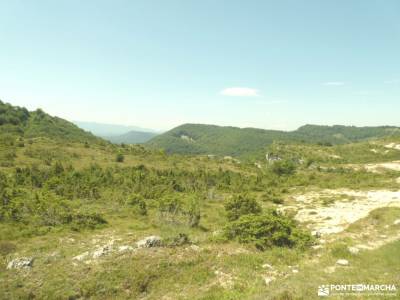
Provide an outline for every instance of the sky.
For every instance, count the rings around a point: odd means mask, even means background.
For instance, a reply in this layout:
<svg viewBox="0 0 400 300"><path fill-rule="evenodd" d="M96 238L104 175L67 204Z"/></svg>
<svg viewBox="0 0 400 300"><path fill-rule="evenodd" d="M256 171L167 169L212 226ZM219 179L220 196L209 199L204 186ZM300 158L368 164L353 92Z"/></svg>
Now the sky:
<svg viewBox="0 0 400 300"><path fill-rule="evenodd" d="M166 130L184 123L200 123L291 130L305 124L338 124L364 126L385 125L400 125L400 0L337 0L333 1L311 0L282 0L278 1L232 0L145 0L141 1L45 0L0 0L0 100L33 110L40 107L48 113L70 120L132 125L159 130Z"/></svg>

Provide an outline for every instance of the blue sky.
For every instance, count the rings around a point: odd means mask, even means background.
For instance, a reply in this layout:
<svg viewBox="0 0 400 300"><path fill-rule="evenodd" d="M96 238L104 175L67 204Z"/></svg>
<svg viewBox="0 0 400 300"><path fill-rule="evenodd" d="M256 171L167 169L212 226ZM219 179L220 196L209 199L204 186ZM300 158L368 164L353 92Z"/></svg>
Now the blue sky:
<svg viewBox="0 0 400 300"><path fill-rule="evenodd" d="M189 122L291 130L306 123L360 125L400 125L400 1L345 0L325 1L318 0L244 1L229 0L175 1L171 0L121 1L49 1L0 1L0 100L34 109L40 107L50 113L70 120L91 121L131 125L164 130Z"/></svg>

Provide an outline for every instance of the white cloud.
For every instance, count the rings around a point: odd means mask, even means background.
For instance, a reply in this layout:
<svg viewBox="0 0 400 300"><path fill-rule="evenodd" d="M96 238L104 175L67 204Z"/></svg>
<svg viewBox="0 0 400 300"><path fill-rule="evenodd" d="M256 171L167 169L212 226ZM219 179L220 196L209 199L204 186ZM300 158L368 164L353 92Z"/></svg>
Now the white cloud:
<svg viewBox="0 0 400 300"><path fill-rule="evenodd" d="M324 82L323 85L328 86L341 86L345 84L344 82L337 81L334 81L330 82Z"/></svg>
<svg viewBox="0 0 400 300"><path fill-rule="evenodd" d="M226 88L221 91L220 94L225 96L244 97L255 97L259 96L258 92L260 92L256 89L244 87L229 87L231 88Z"/></svg>

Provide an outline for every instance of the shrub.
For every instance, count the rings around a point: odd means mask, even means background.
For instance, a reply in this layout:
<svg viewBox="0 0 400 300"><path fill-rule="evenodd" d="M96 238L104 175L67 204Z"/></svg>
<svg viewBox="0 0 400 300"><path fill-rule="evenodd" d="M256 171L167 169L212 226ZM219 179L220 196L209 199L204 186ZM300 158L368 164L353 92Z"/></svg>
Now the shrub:
<svg viewBox="0 0 400 300"><path fill-rule="evenodd" d="M72 220L71 225L72 229L77 230L89 228L89 229L93 229L99 226L100 225L107 224L107 222L100 214L96 213L76 213L72 215Z"/></svg>
<svg viewBox="0 0 400 300"><path fill-rule="evenodd" d="M261 200L265 202L271 202L275 204L283 204L283 199L274 192L268 192L263 194Z"/></svg>
<svg viewBox="0 0 400 300"><path fill-rule="evenodd" d="M240 195L236 196L230 200L225 204L225 208L227 215L227 217L229 221L233 221L239 219L241 216L251 214L258 214L262 212L261 207L257 202L256 200L246 195Z"/></svg>
<svg viewBox="0 0 400 300"><path fill-rule="evenodd" d="M200 222L201 217L201 213L200 208L199 201L197 197L191 197L189 200L188 206L185 213L187 215L188 219L188 225L191 227L198 227Z"/></svg>
<svg viewBox="0 0 400 300"><path fill-rule="evenodd" d="M175 221L175 218L183 212L183 205L182 200L178 197L174 195L167 195L160 199L158 204L161 217Z"/></svg>
<svg viewBox="0 0 400 300"><path fill-rule="evenodd" d="M295 173L296 167L294 163L290 160L281 160L274 162L274 163L271 168L272 172L279 176L287 175L291 175Z"/></svg>
<svg viewBox="0 0 400 300"><path fill-rule="evenodd" d="M118 153L116 156L116 162L122 163L124 160L124 155L122 153Z"/></svg>
<svg viewBox="0 0 400 300"><path fill-rule="evenodd" d="M284 247L292 247L297 246L302 248L312 244L312 238L310 234L304 232L297 228L293 219L287 217L274 210L270 210L261 215L246 215L242 216L237 220L231 222L225 227L224 232L228 239L237 240L241 243L249 243L254 244L259 250L265 250L273 246Z"/></svg>
<svg viewBox="0 0 400 300"><path fill-rule="evenodd" d="M184 233L179 233L178 235L171 238L167 241L167 245L170 246L174 247L179 246L181 246L192 243L191 242L190 239L188 235Z"/></svg>
<svg viewBox="0 0 400 300"><path fill-rule="evenodd" d="M136 194L134 195L133 195L129 201L129 204L133 206L134 206L135 210L138 214L143 216L147 215L147 206L142 196Z"/></svg>

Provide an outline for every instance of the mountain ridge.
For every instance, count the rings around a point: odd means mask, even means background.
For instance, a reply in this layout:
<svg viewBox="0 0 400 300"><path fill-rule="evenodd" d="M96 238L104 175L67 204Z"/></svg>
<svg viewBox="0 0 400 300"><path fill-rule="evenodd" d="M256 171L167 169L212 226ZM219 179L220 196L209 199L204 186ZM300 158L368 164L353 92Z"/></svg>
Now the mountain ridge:
<svg viewBox="0 0 400 300"><path fill-rule="evenodd" d="M322 144L328 145L339 144L361 141L366 139L383 137L395 134L400 134L400 128L393 126L371 126L363 127L339 125L332 126L308 124L304 125L293 131L272 130L248 127L244 128L229 126L223 126L203 124L186 123L157 136L146 143L149 147L164 149L168 153L191 154L210 154L239 156L260 151L275 141L296 142Z"/></svg>

